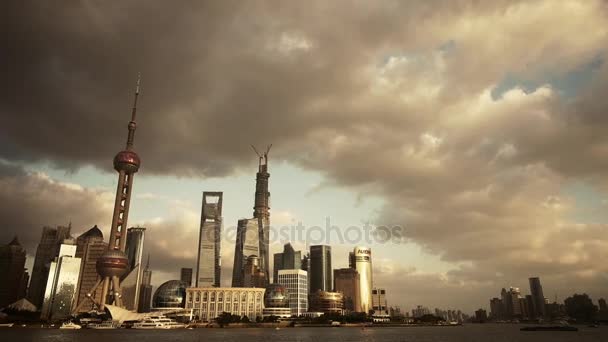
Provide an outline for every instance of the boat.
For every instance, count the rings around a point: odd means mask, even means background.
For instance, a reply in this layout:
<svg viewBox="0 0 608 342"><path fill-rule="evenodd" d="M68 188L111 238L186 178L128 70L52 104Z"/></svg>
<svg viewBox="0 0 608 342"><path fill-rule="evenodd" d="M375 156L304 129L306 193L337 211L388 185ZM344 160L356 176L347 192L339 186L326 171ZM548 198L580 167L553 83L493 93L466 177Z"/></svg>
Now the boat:
<svg viewBox="0 0 608 342"><path fill-rule="evenodd" d="M0 327L13 327L14 323L2 323L1 325L0 323Z"/></svg>
<svg viewBox="0 0 608 342"><path fill-rule="evenodd" d="M133 324L132 329L177 329L186 328L186 325L178 322L172 319L162 316L151 316Z"/></svg>
<svg viewBox="0 0 608 342"><path fill-rule="evenodd" d="M118 327L111 321L105 321L103 322L95 323L91 323L86 326L86 328L91 329L115 329Z"/></svg>
<svg viewBox="0 0 608 342"><path fill-rule="evenodd" d="M61 329L68 329L72 330L76 329L80 329L82 328L81 326L70 321L69 322L65 322L58 328Z"/></svg>
<svg viewBox="0 0 608 342"><path fill-rule="evenodd" d="M533 326L523 327L519 330L524 331L578 331L578 328L570 326L563 325L561 326Z"/></svg>

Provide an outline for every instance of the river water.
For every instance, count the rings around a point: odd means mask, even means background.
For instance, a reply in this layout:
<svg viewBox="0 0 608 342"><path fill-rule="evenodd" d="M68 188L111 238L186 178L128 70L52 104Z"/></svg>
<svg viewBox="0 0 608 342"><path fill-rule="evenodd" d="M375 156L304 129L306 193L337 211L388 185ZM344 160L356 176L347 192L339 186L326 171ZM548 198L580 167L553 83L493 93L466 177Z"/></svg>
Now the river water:
<svg viewBox="0 0 608 342"><path fill-rule="evenodd" d="M579 332L522 332L519 325L499 324L471 324L457 327L389 327L367 328L285 328L278 330L262 328L171 330L85 330L71 330L20 328L0 328L0 342L25 341L72 342L166 342L174 341L189 342L244 342L248 341L263 342L297 341L308 342L359 341L396 341L419 342L527 342L537 342L608 341L608 327L593 328L579 327Z"/></svg>

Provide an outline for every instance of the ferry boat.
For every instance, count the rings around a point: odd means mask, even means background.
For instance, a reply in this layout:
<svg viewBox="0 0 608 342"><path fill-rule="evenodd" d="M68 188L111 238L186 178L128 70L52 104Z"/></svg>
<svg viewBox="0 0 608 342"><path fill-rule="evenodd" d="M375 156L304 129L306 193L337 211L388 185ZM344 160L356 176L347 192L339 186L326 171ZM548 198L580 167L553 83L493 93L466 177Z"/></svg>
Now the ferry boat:
<svg viewBox="0 0 608 342"><path fill-rule="evenodd" d="M0 323L0 327L13 327L14 323L2 323L1 325Z"/></svg>
<svg viewBox="0 0 608 342"><path fill-rule="evenodd" d="M83 328L81 326L70 321L71 322L65 322L58 328L61 329L69 329L73 330L75 329L79 329Z"/></svg>
<svg viewBox="0 0 608 342"><path fill-rule="evenodd" d="M187 326L172 319L162 316L151 316L133 324L132 329L179 329L184 328Z"/></svg>
<svg viewBox="0 0 608 342"><path fill-rule="evenodd" d="M118 327L111 321L106 321L102 322L96 323L91 323L86 326L89 329L115 329Z"/></svg>

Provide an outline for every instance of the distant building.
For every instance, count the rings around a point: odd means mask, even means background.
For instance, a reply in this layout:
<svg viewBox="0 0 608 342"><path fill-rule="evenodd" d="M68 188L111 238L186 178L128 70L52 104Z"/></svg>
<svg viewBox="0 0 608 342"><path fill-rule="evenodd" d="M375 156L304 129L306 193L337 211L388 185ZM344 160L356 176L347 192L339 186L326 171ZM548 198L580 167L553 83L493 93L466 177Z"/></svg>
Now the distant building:
<svg viewBox="0 0 608 342"><path fill-rule="evenodd" d="M372 286L373 282L372 273L372 256L371 249L367 247L355 247L353 252L349 256L349 264L355 268L359 274L360 278L359 292L360 290L359 299L362 312L368 313L372 308Z"/></svg>
<svg viewBox="0 0 608 342"><path fill-rule="evenodd" d="M289 304L289 294L286 288L282 285L274 283L267 286L264 296L264 302L263 317L267 317L274 316L281 318L287 318L291 317L291 310Z"/></svg>
<svg viewBox="0 0 608 342"><path fill-rule="evenodd" d="M604 298L600 298L598 301L599 310L602 311L608 311L608 307L605 299Z"/></svg>
<svg viewBox="0 0 608 342"><path fill-rule="evenodd" d="M252 322L263 315L263 299L266 288L225 288L210 287L206 288L190 288L186 289L186 309L192 311L194 319L204 322L210 322L224 312L243 317L247 316Z"/></svg>
<svg viewBox="0 0 608 342"><path fill-rule="evenodd" d="M66 227L62 226L55 228L43 226L40 242L37 248L28 291L28 298L31 303L40 309L43 302L51 263L58 255L60 247L64 240L68 239L70 236L71 225Z"/></svg>
<svg viewBox="0 0 608 342"><path fill-rule="evenodd" d="M27 285L28 274L25 268L26 256L26 251L20 244L16 236L6 245L0 246L0 275L2 275L2 281L0 281L0 308L4 308L20 299L24 298Z"/></svg>
<svg viewBox="0 0 608 342"><path fill-rule="evenodd" d="M243 287L250 287L265 288L267 285L265 274L260 267L260 260L258 256L254 255L250 255L247 259L247 261L243 269Z"/></svg>
<svg viewBox="0 0 608 342"><path fill-rule="evenodd" d="M310 285L309 292L313 294L320 290L321 291L331 291L333 287L332 272L331 247L326 245L315 245L310 247L310 258L309 263L310 273L309 277Z"/></svg>
<svg viewBox="0 0 608 342"><path fill-rule="evenodd" d="M292 270L282 270L278 271L277 279L279 284L285 287L289 296L289 305L292 315L300 316L301 315L308 310L308 291L307 287L308 279L308 275L306 271L298 269Z"/></svg>
<svg viewBox="0 0 608 342"><path fill-rule="evenodd" d="M51 262L49 269L49 274L44 297L41 313L41 319L46 320L61 320L70 316L75 299L79 276L81 262L80 258L75 257L77 246L74 244L61 244L58 256L55 260Z"/></svg>
<svg viewBox="0 0 608 342"><path fill-rule="evenodd" d="M476 310L475 313L475 320L478 322L482 323L488 320L488 318L486 310L479 308L481 309Z"/></svg>
<svg viewBox="0 0 608 342"><path fill-rule="evenodd" d="M107 244L100 229L96 225L76 238L76 257L81 259L81 264L79 280L77 290L77 306L81 312L86 312L93 309L93 302L87 299L88 293L95 285L100 278L96 268L97 259L107 250ZM96 302L101 302L101 289L100 289L91 294L92 299Z"/></svg>
<svg viewBox="0 0 608 342"><path fill-rule="evenodd" d="M181 268L180 273L180 280L188 284L188 288L192 286L192 282L193 270L192 268Z"/></svg>
<svg viewBox="0 0 608 342"><path fill-rule="evenodd" d="M505 315L505 311L503 303L501 299L497 298L492 298L490 301L491 314L491 318L496 320L500 320L504 319Z"/></svg>
<svg viewBox="0 0 608 342"><path fill-rule="evenodd" d="M198 252L195 287L219 287L221 278L221 253L222 215L222 210L223 192L203 192Z"/></svg>
<svg viewBox="0 0 608 342"><path fill-rule="evenodd" d="M318 290L311 295L310 311L315 312L321 312L329 314L332 313L343 314L343 310L344 304L343 297L342 293L325 291Z"/></svg>
<svg viewBox="0 0 608 342"><path fill-rule="evenodd" d="M149 268L149 254L148 259L145 267L142 273L142 280L140 288L138 306L138 312L143 313L150 312L151 310L152 287L151 283L151 279L152 273Z"/></svg>
<svg viewBox="0 0 608 342"><path fill-rule="evenodd" d="M142 271L143 266L142 262L146 228L140 227L132 227L127 230L126 245L125 252L127 256L129 264L129 271L123 276L120 284L122 291L122 303L125 309L133 311L138 310L139 306L140 293L142 280Z"/></svg>
<svg viewBox="0 0 608 342"><path fill-rule="evenodd" d="M353 268L334 269L334 291L343 293L344 299L344 307L347 312L362 312L360 301L360 277L358 272Z"/></svg>
<svg viewBox="0 0 608 342"><path fill-rule="evenodd" d="M520 318L522 317L522 312L520 300L521 297L519 288L514 287L510 287L508 291L503 288L501 293L502 301L504 305L505 311L505 318L509 319Z"/></svg>
<svg viewBox="0 0 608 342"><path fill-rule="evenodd" d="M532 304L534 316L536 318L541 318L547 316L545 305L545 298L543 292L542 286L538 277L529 278L530 290L532 298L533 303Z"/></svg>
<svg viewBox="0 0 608 342"><path fill-rule="evenodd" d="M156 290L153 297L152 304L154 310L162 310L184 308L186 300L186 292L187 284L179 280L170 280L160 285Z"/></svg>
<svg viewBox="0 0 608 342"><path fill-rule="evenodd" d="M431 310L426 307L424 307L420 305L419 305L414 309L412 309L412 316L415 318L423 317L422 316L431 314Z"/></svg>
<svg viewBox="0 0 608 342"><path fill-rule="evenodd" d="M278 271L286 269L302 269L302 258L301 251L295 251L291 244L288 243L284 245L283 252L274 254L273 262L273 280L276 284L278 277Z"/></svg>
<svg viewBox="0 0 608 342"><path fill-rule="evenodd" d="M255 256L259 258L260 244L261 220L255 219L242 219L238 221L235 249L232 283L232 287L244 287L243 274L244 268L249 256Z"/></svg>
<svg viewBox="0 0 608 342"><path fill-rule="evenodd" d="M383 288L377 288L379 289L374 288L372 291L372 308L374 315L388 315L388 307L386 297L386 290Z"/></svg>

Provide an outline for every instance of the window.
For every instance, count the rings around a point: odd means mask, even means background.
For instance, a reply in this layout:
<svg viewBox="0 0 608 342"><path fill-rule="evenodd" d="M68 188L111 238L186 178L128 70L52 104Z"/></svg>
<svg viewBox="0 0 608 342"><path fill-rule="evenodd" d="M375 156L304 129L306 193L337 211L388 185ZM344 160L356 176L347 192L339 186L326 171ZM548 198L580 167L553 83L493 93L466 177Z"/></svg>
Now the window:
<svg viewBox="0 0 608 342"><path fill-rule="evenodd" d="M207 293L208 292L204 292L203 295L203 302L206 302L208 300Z"/></svg>

